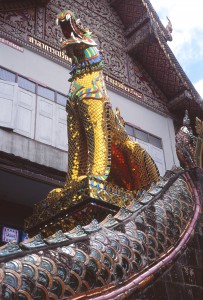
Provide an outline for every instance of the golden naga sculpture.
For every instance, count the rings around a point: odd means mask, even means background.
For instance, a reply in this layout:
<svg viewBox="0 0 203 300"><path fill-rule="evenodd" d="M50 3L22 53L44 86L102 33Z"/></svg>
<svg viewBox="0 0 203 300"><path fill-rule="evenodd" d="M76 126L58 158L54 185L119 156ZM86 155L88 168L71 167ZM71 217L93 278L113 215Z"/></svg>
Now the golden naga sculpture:
<svg viewBox="0 0 203 300"><path fill-rule="evenodd" d="M91 33L88 29L84 28L80 22L71 11L67 10L60 13L57 17L57 22L61 27L63 33L66 39L62 44L62 48L72 60L72 68L70 81L71 85L67 103L68 123L68 170L64 190L70 189L76 184L85 178L90 177L103 181L107 181L127 190L136 191L149 187L152 182L156 182L159 176L158 169L149 154L136 142L132 141L125 131L123 120L118 109L116 114L113 113L106 89L102 69L102 61L100 53L95 42L91 37Z"/></svg>
<svg viewBox="0 0 203 300"><path fill-rule="evenodd" d="M57 17L57 22L61 27L63 33L66 39L62 44L62 48L72 60L72 69L70 73L71 77L69 80L71 84L66 107L67 111L68 143L68 168L65 183L63 188L58 188L51 191L46 198L35 205L33 215L25 220L25 228L31 235L36 234L39 230L45 236L50 234L61 228L64 230L69 230L75 227L75 221L74 217L56 224L46 224L55 216L63 214L76 204L83 203L87 204L90 199L102 201L111 205L116 205L120 207L127 207L133 199L135 200L140 191L145 190L150 187L151 183L157 183L159 176L159 172L153 160L147 152L136 142L131 139L127 134L124 127L125 123L117 107L114 115L107 93L103 76L103 69L102 58L95 42L91 37L90 31L82 26L80 22L71 11L67 10L61 12Z"/></svg>

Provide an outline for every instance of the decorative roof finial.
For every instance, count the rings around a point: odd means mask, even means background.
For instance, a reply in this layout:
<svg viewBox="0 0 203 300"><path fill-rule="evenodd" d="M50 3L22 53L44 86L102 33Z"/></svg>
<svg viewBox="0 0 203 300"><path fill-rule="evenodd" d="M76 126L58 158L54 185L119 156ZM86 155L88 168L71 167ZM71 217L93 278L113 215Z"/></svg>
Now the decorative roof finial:
<svg viewBox="0 0 203 300"><path fill-rule="evenodd" d="M173 30L172 24L169 18L167 16L168 22L168 23L166 27L166 31L167 30L169 34L171 34Z"/></svg>
<svg viewBox="0 0 203 300"><path fill-rule="evenodd" d="M183 125L187 127L190 126L190 118L189 120L188 110L185 110L185 114L183 120Z"/></svg>
<svg viewBox="0 0 203 300"><path fill-rule="evenodd" d="M183 125L186 129L187 127L187 131L191 139L192 142L194 140L194 136L190 123L191 123L190 120L188 112L188 110L185 110L185 114L183 120Z"/></svg>

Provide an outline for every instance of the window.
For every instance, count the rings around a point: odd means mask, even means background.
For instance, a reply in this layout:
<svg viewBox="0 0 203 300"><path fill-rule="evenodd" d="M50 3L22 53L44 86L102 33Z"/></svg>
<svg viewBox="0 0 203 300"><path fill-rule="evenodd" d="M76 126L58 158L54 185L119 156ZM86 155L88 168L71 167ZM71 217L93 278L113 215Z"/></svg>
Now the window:
<svg viewBox="0 0 203 300"><path fill-rule="evenodd" d="M33 82L23 77L19 76L18 79L18 83L19 87L20 87L34 93L36 92L36 84Z"/></svg>
<svg viewBox="0 0 203 300"><path fill-rule="evenodd" d="M19 87L37 95L42 96L42 97L55 102L63 106L66 106L67 100L67 96L49 88L50 87L43 86L39 84L33 79L34 80L25 77L1 67L0 68L0 80L2 80L17 83Z"/></svg>
<svg viewBox="0 0 203 300"><path fill-rule="evenodd" d="M151 135L149 135L149 143L161 149L162 149L162 144L161 139Z"/></svg>
<svg viewBox="0 0 203 300"><path fill-rule="evenodd" d="M163 148L162 145L162 140L160 138L153 135L149 133L139 129L135 128L134 127L127 124L126 124L125 128L128 134L132 137L134 137L134 138L153 145L161 149Z"/></svg>
<svg viewBox="0 0 203 300"><path fill-rule="evenodd" d="M30 79L14 73L0 67L0 127L7 130L11 130L16 133L52 146L62 150L67 151L68 146L67 133L67 113L65 108L67 99L67 96L60 93L38 83Z"/></svg>
<svg viewBox="0 0 203 300"><path fill-rule="evenodd" d="M125 127L125 128L127 132L130 136L134 136L134 128L133 127L126 124Z"/></svg>
<svg viewBox="0 0 203 300"><path fill-rule="evenodd" d="M12 72L2 68L0 68L0 79L7 81L14 82L15 82L16 76L16 74Z"/></svg>
<svg viewBox="0 0 203 300"><path fill-rule="evenodd" d="M38 85L38 90L37 94L43 97L53 101L55 100L55 92L52 90L48 88Z"/></svg>
<svg viewBox="0 0 203 300"><path fill-rule="evenodd" d="M57 100L56 98L57 103L62 105L65 106L66 106L67 98L68 97L59 93L57 93Z"/></svg>
<svg viewBox="0 0 203 300"><path fill-rule="evenodd" d="M143 141L148 142L148 133L145 132L141 130L137 129L135 129L135 137Z"/></svg>

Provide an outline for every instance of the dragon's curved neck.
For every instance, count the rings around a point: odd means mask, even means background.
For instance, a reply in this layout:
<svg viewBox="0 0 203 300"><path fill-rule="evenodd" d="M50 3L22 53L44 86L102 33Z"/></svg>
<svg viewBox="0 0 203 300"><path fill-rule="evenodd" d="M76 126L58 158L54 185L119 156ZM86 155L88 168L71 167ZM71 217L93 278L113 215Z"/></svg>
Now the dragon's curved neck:
<svg viewBox="0 0 203 300"><path fill-rule="evenodd" d="M72 81L76 79L78 77L85 76L83 75L91 73L94 71L98 71L102 70L103 66L102 59L100 52L96 46L89 46L91 47L86 47L81 53L79 56L77 54L77 60L75 56L73 56L72 60L73 62L72 69L70 73L72 77L71 77L70 81Z"/></svg>
<svg viewBox="0 0 203 300"><path fill-rule="evenodd" d="M101 56L97 47L89 47L85 49L84 52L85 61L87 62L87 60L90 64L94 64L96 62L100 62L101 60Z"/></svg>

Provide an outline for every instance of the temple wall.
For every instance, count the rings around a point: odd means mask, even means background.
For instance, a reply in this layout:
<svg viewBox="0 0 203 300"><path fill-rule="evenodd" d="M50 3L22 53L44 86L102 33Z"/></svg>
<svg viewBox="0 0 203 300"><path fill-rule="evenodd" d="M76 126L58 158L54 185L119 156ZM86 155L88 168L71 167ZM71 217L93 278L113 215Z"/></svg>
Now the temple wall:
<svg viewBox="0 0 203 300"><path fill-rule="evenodd" d="M0 64L1 66L18 73L33 80L51 88L59 91L62 93L67 94L69 89L70 83L68 82L69 72L66 68L44 57L24 48L22 52L16 50L4 44L0 43Z"/></svg>
<svg viewBox="0 0 203 300"><path fill-rule="evenodd" d="M0 151L2 151L16 155L40 164L55 168L62 171L67 171L67 153L62 150L67 150L67 141L64 142L65 146L61 148L57 146L58 137L61 136L61 139L66 139L66 120L65 107L47 100L42 99L33 94L34 109L33 113L35 120L33 123L33 132L25 138L22 133L14 128L14 132L10 132L0 129ZM70 84L68 81L69 73L68 69L44 57L24 48L22 52L0 43L1 56L0 57L0 65L27 78L36 82L43 86L47 87L64 94L67 95ZM175 137L173 124L173 120L136 103L136 100L126 98L127 96L120 95L110 89L108 93L114 109L118 106L125 121L162 139L164 157L163 164L163 170L170 169L174 164L178 165L177 158L175 152ZM63 135L53 115L52 127L44 127L43 123L37 124L39 118L38 109L41 100L44 100L46 105L50 104L56 112L59 110L63 113ZM49 146L38 135L39 126L41 130L47 131L47 141L50 134L55 134L51 142L48 141ZM33 93L29 93L30 98Z"/></svg>

